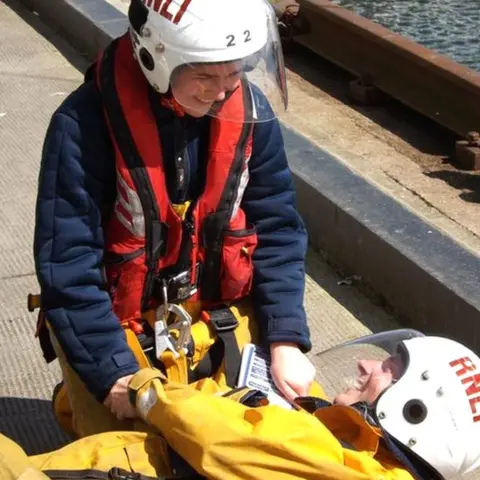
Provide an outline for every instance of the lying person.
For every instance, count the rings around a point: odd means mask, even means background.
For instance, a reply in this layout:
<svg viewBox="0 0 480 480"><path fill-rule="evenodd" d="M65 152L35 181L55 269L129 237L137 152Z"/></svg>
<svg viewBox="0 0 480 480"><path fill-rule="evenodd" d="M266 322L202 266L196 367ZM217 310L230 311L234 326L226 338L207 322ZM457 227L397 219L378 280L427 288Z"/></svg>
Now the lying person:
<svg viewBox="0 0 480 480"><path fill-rule="evenodd" d="M26 464L50 478L66 478L66 471L89 469L90 477L73 477L78 478L144 479L140 475L156 478L261 479L265 478L292 479L448 479L473 471L480 465L480 415L475 407L480 401L480 358L467 347L451 339L422 335L410 330L400 330L361 338L319 354L319 379L333 403L321 398L301 397L296 399L291 410L266 404L264 394L241 387L224 394L213 380L205 379L190 385L170 383L158 370L144 369L135 375L129 385L131 400L140 416L153 428L153 433L127 432L110 432L85 438L54 452L30 458ZM6 465L14 463L14 456L4 458ZM3 473L2 479L17 478ZM98 471L94 477L91 468Z"/></svg>

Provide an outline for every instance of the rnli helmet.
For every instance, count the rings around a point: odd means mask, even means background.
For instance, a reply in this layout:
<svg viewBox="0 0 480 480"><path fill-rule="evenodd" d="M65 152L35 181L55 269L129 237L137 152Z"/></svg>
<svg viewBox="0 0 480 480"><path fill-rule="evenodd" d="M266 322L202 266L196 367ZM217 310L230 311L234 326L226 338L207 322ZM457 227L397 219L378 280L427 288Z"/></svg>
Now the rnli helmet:
<svg viewBox="0 0 480 480"><path fill-rule="evenodd" d="M157 92L164 94L170 91L175 97L176 85L183 77L178 73L190 70L195 73L199 66L216 66L213 74L201 70L196 79L203 89L199 96L199 102L212 100L210 91L223 86L219 82L228 83L230 79L248 81L249 87L256 91L256 111L251 121L269 121L287 108L287 92L283 57L275 12L270 3L266 0L131 0L129 11L130 30L135 56L147 80ZM181 104L186 101L177 95L175 99ZM212 115L222 115L217 108Z"/></svg>
<svg viewBox="0 0 480 480"><path fill-rule="evenodd" d="M352 406L365 412L402 449L406 450L437 474L437 478L452 479L471 472L480 466L480 357L469 348L454 340L436 336L426 336L414 330L402 329L366 336L319 353L318 380L333 403Z"/></svg>

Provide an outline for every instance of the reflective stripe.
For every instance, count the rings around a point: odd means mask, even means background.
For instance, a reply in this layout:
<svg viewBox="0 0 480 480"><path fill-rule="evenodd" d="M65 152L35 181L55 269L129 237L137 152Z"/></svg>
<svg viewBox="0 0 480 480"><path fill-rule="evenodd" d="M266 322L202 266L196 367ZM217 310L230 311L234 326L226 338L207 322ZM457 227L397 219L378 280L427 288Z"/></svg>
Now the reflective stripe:
<svg viewBox="0 0 480 480"><path fill-rule="evenodd" d="M145 220L141 203L139 196L135 190L130 188L117 170L117 196L114 209L118 218L125 227L133 234L140 237L145 237Z"/></svg>

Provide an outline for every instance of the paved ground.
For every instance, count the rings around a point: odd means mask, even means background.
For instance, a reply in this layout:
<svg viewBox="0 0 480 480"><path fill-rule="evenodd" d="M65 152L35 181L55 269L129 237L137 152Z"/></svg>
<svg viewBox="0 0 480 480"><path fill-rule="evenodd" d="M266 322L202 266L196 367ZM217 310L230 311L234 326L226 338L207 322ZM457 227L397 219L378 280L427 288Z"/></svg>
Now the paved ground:
<svg viewBox="0 0 480 480"><path fill-rule="evenodd" d="M43 139L51 114L69 92L81 82L85 62L33 15L26 13L15 0L8 0L0 5L0 30L8 42L0 42L0 163L2 170L0 183L0 287L0 431L16 439L31 453L52 449L66 441L55 426L48 401L53 387L59 377L57 365L46 366L34 337L35 317L26 311L26 295L37 290L32 253L32 239L37 175ZM397 326L388 314L361 295L353 287L337 284L341 280L315 253L310 252L308 262L308 275L306 303L314 342L314 353L326 347L371 331L385 330Z"/></svg>

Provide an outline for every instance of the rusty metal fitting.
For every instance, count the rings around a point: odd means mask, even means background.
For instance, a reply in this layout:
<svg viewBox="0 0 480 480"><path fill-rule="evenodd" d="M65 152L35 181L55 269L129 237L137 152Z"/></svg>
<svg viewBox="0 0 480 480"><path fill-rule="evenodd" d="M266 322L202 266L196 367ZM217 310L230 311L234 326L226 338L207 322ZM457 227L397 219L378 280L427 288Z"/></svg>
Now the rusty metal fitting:
<svg viewBox="0 0 480 480"><path fill-rule="evenodd" d="M349 92L351 99L355 102L365 105L378 105L382 103L383 98L382 94L374 84L374 78L370 75L364 75L358 79L354 80L349 83Z"/></svg>
<svg viewBox="0 0 480 480"><path fill-rule="evenodd" d="M469 143L471 146L480 147L480 135L478 132L474 131L471 131L467 133L465 138Z"/></svg>
<svg viewBox="0 0 480 480"><path fill-rule="evenodd" d="M369 74L363 74L359 79L360 86L361 85L365 87L374 87L375 85L375 83L373 75Z"/></svg>
<svg viewBox="0 0 480 480"><path fill-rule="evenodd" d="M33 294L29 293L27 299L27 308L29 312L34 312L36 309L41 308L41 298L40 294Z"/></svg>
<svg viewBox="0 0 480 480"><path fill-rule="evenodd" d="M480 134L475 131L469 131L466 135L464 140L460 140L456 142L456 160L461 168L469 170L480 170Z"/></svg>
<svg viewBox="0 0 480 480"><path fill-rule="evenodd" d="M278 22L278 26L283 48L285 53L289 53L293 51L293 39L294 35L299 33L300 31L299 27L302 23L298 16L299 10L299 5L295 2L286 4L282 1L276 3L274 6L276 13Z"/></svg>

